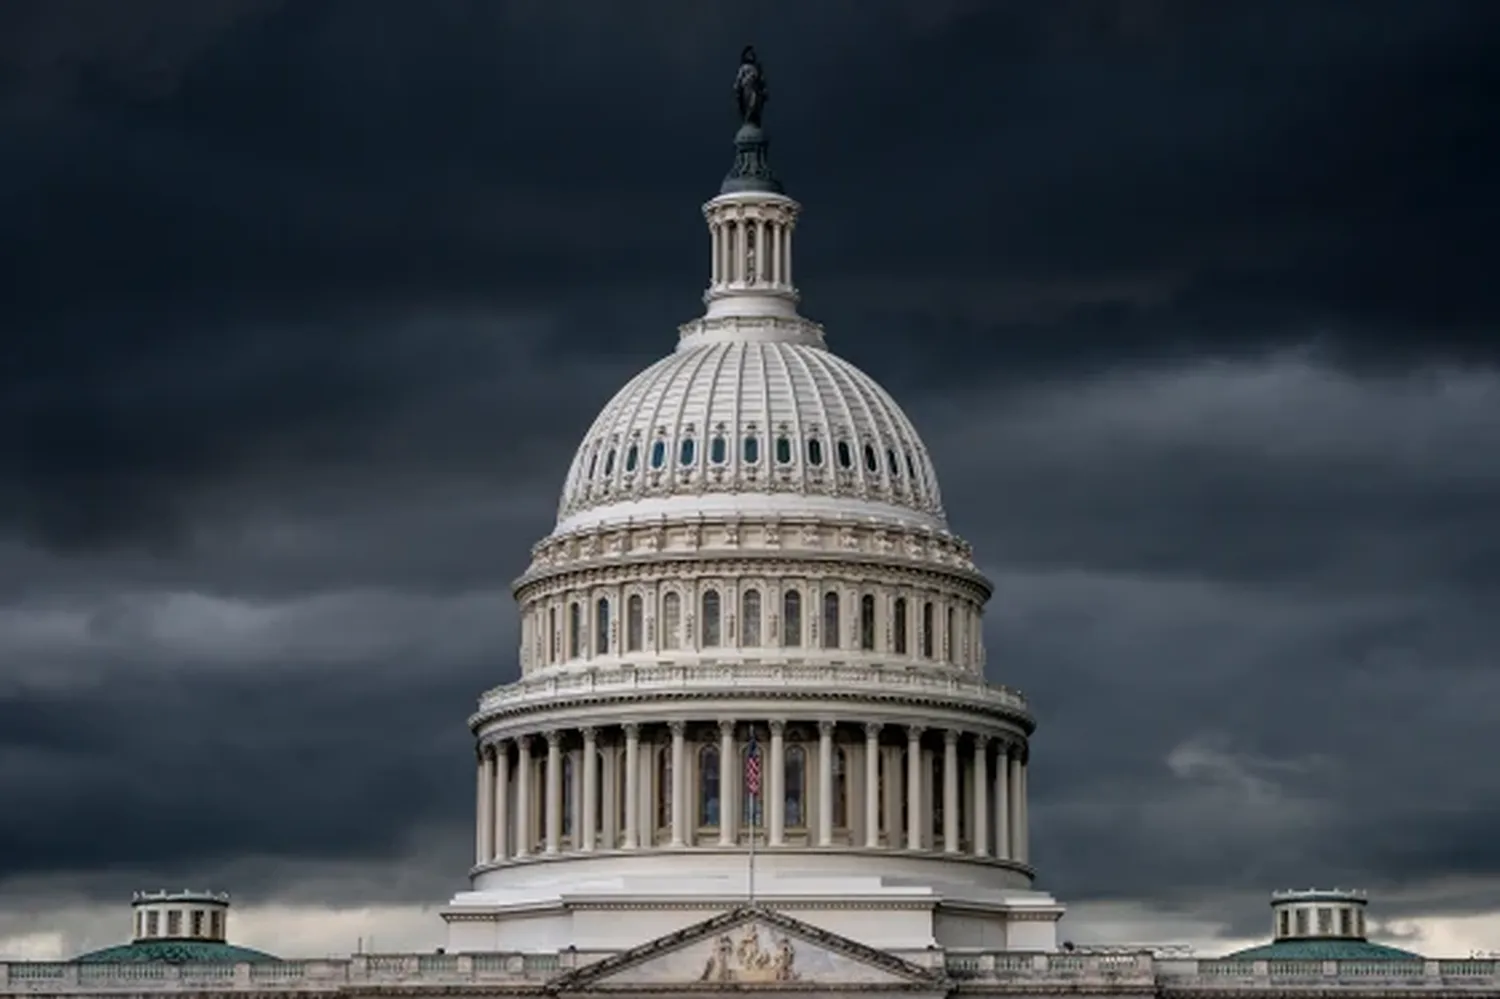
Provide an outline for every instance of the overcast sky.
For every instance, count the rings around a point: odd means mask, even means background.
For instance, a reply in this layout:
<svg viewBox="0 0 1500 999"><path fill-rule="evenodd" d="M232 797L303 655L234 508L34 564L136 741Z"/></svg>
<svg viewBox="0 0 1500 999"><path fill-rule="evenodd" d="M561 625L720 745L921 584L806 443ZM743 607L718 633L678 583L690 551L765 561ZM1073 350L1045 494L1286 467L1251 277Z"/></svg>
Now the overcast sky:
<svg viewBox="0 0 1500 999"><path fill-rule="evenodd" d="M709 256L700 212L732 158L732 78L741 45L753 41L767 66L774 163L805 211L796 251L806 313L904 404L934 454L953 528L972 542L996 589L985 623L992 679L1024 688L1036 707L1031 842L1043 885L1074 907L1063 936L1086 941L1264 937L1271 889L1318 884L1369 888L1386 938L1456 956L1500 946L1500 148L1500 3L1433 0L909 0L484 0L416 3L369 0L10 0L0 13L0 742L0 954L53 956L124 937L131 889L193 885L235 892L238 940L294 955L441 944L437 906L464 886L472 848L472 747L464 722L480 690L515 677L516 620L507 588L550 523L570 454L595 413L629 375L673 348L676 324L698 315Z"/></svg>

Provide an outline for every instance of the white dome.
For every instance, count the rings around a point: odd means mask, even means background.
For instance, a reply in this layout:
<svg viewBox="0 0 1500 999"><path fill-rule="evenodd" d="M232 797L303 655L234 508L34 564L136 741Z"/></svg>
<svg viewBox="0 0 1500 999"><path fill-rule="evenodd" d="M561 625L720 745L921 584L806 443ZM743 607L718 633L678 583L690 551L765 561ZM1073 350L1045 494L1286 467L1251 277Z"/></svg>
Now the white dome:
<svg viewBox="0 0 1500 999"><path fill-rule="evenodd" d="M847 516L946 531L938 484L926 449L904 412L872 378L823 347L816 325L805 323L814 335L758 339L740 336L718 340L698 334L686 335L677 352L639 373L605 407L588 432L571 465L560 503L558 533L608 524L694 514Z"/></svg>

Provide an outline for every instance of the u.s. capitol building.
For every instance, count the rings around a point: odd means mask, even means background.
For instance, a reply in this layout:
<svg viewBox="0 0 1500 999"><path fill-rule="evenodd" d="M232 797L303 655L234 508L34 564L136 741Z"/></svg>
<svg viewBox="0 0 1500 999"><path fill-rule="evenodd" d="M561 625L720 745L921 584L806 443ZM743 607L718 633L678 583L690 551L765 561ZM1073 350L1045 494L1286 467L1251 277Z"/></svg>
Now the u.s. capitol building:
<svg viewBox="0 0 1500 999"><path fill-rule="evenodd" d="M731 171L705 210L712 252L704 315L681 327L676 350L632 379L600 412L567 471L557 522L514 587L520 611L520 680L484 693L469 723L477 739L475 853L469 887L443 909L450 943L437 954L358 954L343 960L284 960L229 944L227 896L196 892L140 893L132 903L131 942L64 962L0 964L0 994L139 995L161 991L271 995L557 995L745 992L1144 996L1236 993L1500 994L1496 961L1431 959L1367 941L1364 896L1339 889L1274 895L1269 943L1211 961L1169 951L1057 946L1064 906L1036 886L1028 833L1028 763L1035 718L1020 691L986 682L982 614L991 589L965 542L949 528L931 458L909 419L880 385L829 349L821 326L799 315L792 243L800 208L772 174L762 119L765 79L748 49L735 85L742 118Z"/></svg>

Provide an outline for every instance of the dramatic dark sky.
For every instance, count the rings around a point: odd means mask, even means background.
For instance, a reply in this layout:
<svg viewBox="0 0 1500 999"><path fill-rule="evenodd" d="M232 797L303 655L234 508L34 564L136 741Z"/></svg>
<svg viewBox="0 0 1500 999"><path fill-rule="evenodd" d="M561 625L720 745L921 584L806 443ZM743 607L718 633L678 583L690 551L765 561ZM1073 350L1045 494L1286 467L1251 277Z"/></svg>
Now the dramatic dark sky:
<svg viewBox="0 0 1500 999"><path fill-rule="evenodd" d="M806 211L796 250L806 312L827 325L831 343L902 399L935 455L954 527L974 543L997 588L986 623L993 678L1027 690L1042 721L1034 746L1034 853L1046 886L1068 901L1183 915L1237 936L1263 932L1267 890L1316 883L1369 887L1385 916L1449 920L1500 908L1500 192L1500 5L1490 0L1120 0L377 1L10 0L0 15L0 828L0 939L52 916L118 936L120 896L140 885L212 884L262 907L396 907L440 902L462 885L471 836L472 754L463 721L479 690L515 676L511 581L548 527L571 448L614 388L675 343L675 324L695 316L708 258L699 209L728 166L733 124L729 86L741 44L755 42L768 66L775 162Z"/></svg>

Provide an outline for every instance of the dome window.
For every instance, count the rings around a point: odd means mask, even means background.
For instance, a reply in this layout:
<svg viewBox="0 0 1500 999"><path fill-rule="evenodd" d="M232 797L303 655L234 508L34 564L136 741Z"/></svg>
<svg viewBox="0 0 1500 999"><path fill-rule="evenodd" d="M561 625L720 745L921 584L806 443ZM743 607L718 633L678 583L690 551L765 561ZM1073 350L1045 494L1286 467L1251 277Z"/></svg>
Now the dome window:
<svg viewBox="0 0 1500 999"><path fill-rule="evenodd" d="M792 459L792 449L790 439L784 436L780 436L776 442L776 460L778 464L786 465L791 463Z"/></svg>
<svg viewBox="0 0 1500 999"><path fill-rule="evenodd" d="M917 476L913 460L909 451L905 455L905 463L908 477L916 481Z"/></svg>
<svg viewBox="0 0 1500 999"><path fill-rule="evenodd" d="M595 476L598 459L598 453L596 449L591 455L588 467L587 475L587 479L592 480Z"/></svg>
<svg viewBox="0 0 1500 999"><path fill-rule="evenodd" d="M725 440L722 436L716 436L711 440L710 447L710 459L713 464L718 465L722 465L726 461L727 455L727 448Z"/></svg>
<svg viewBox="0 0 1500 999"><path fill-rule="evenodd" d="M744 438L743 445L743 459L746 464L757 464L759 456L759 445L758 438L753 435L748 435Z"/></svg>
<svg viewBox="0 0 1500 999"><path fill-rule="evenodd" d="M836 445L836 451L840 468L848 469L852 467L853 463L852 451L848 442L843 440L839 440Z"/></svg>
<svg viewBox="0 0 1500 999"><path fill-rule="evenodd" d="M864 457L866 470L871 473L878 472L879 465L876 451L872 445L866 444L864 448Z"/></svg>
<svg viewBox="0 0 1500 999"><path fill-rule="evenodd" d="M694 439L690 437L685 439L681 442L679 460L681 465L686 466L692 465L694 461L696 450L696 443Z"/></svg>
<svg viewBox="0 0 1500 999"><path fill-rule="evenodd" d="M615 449L611 447L606 456L604 468L604 474L607 478L613 475L616 453Z"/></svg>
<svg viewBox="0 0 1500 999"><path fill-rule="evenodd" d="M809 438L807 442L807 460L809 464L816 467L822 465L823 461L823 453L821 441L816 438Z"/></svg>
<svg viewBox="0 0 1500 999"><path fill-rule="evenodd" d="M655 469L659 469L665 464L665 453L666 449L665 442L661 440L653 442L651 453L651 467Z"/></svg>
<svg viewBox="0 0 1500 999"><path fill-rule="evenodd" d="M638 452L639 448L637 444L632 443L628 449L625 461L625 471L632 474L636 469L638 465Z"/></svg>
<svg viewBox="0 0 1500 999"><path fill-rule="evenodd" d="M899 466L896 454L893 449L887 449L887 461L888 473L893 479L899 476Z"/></svg>

